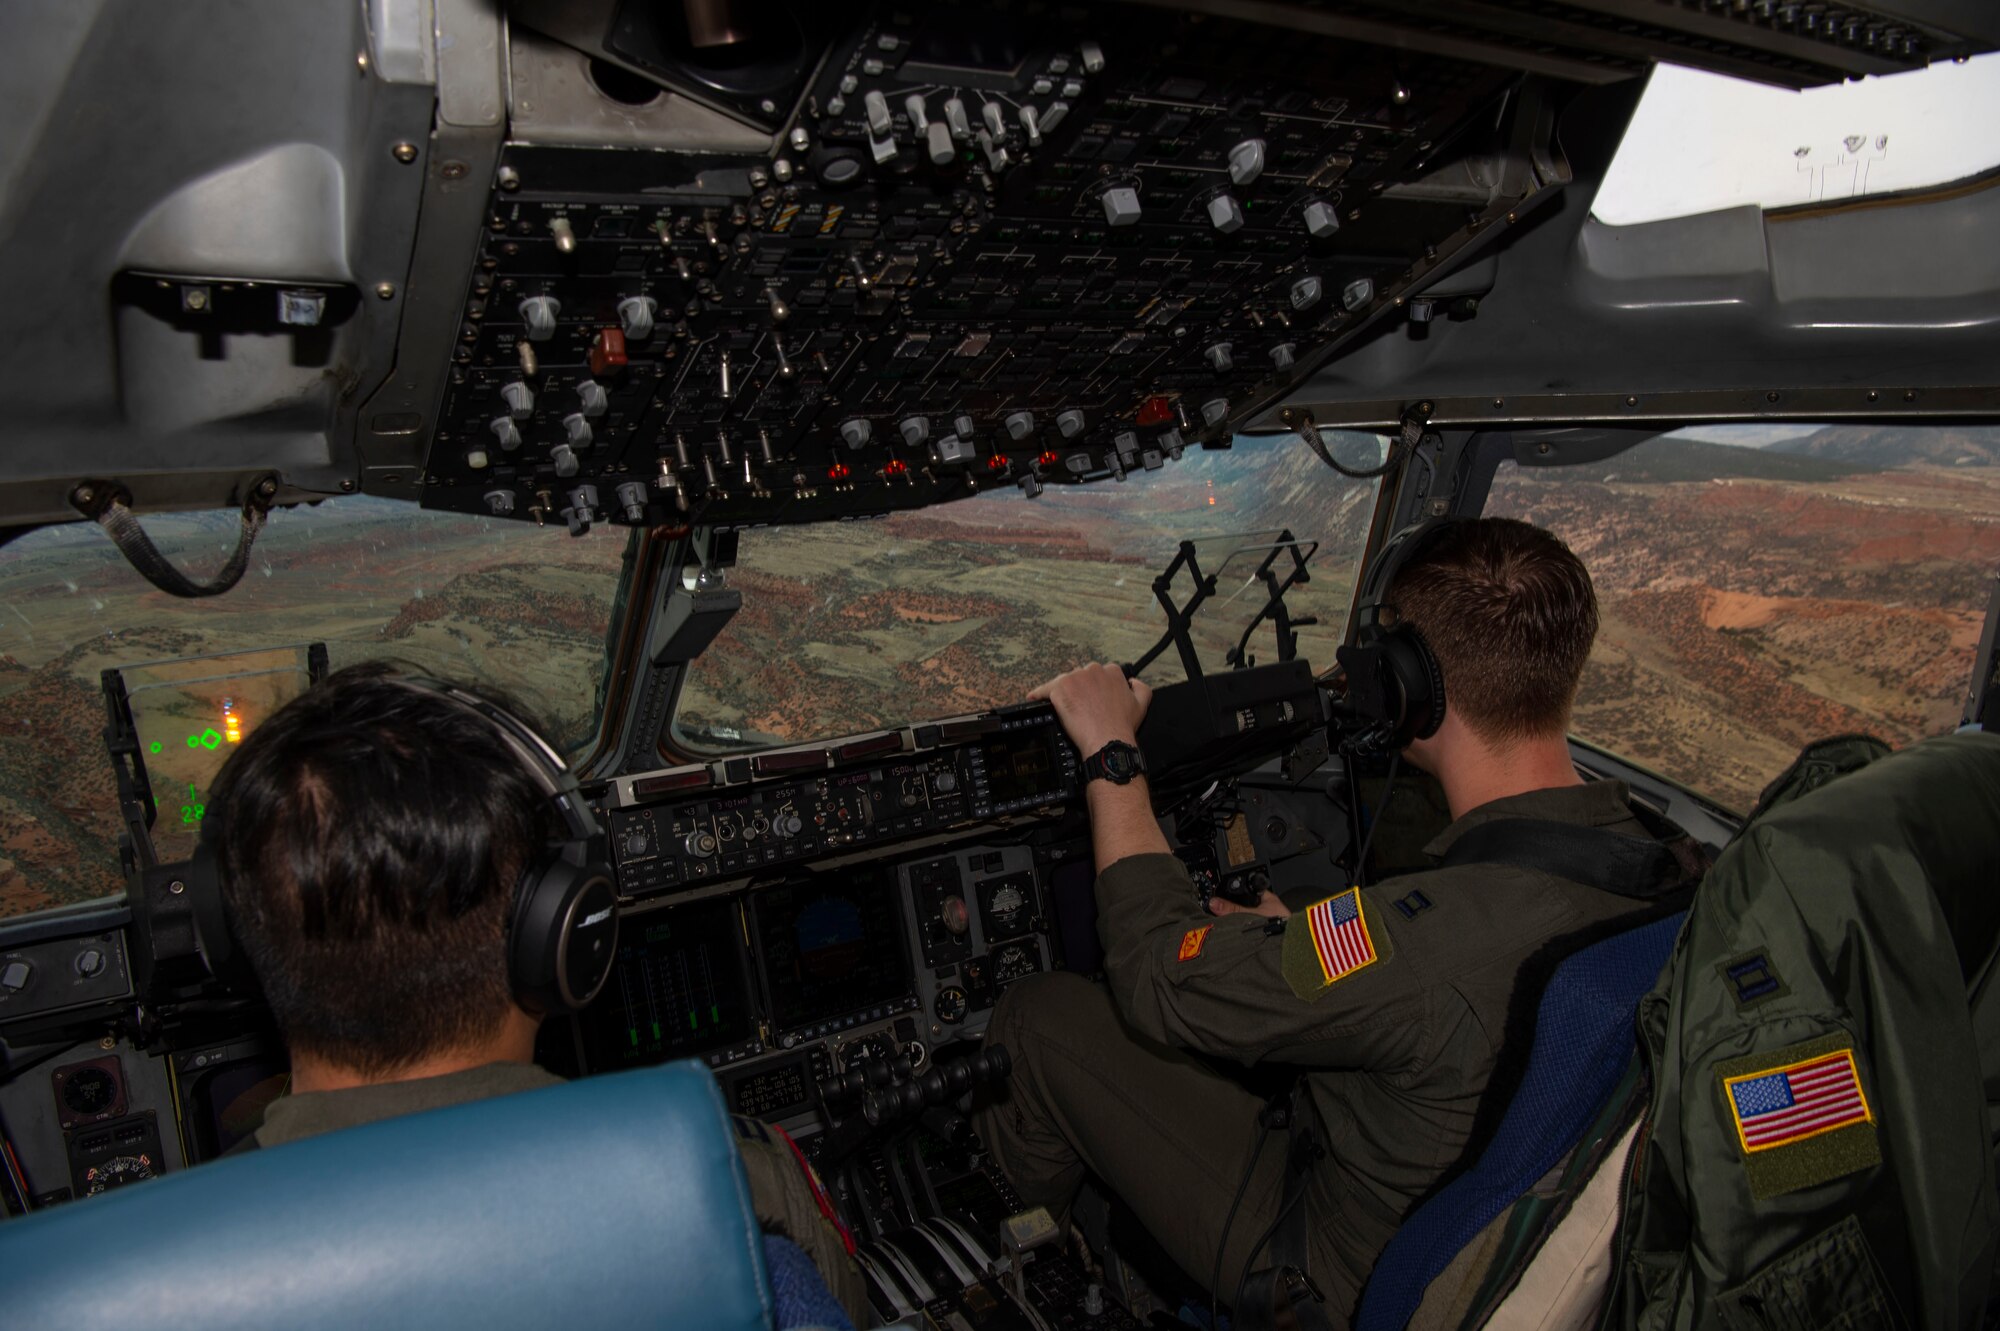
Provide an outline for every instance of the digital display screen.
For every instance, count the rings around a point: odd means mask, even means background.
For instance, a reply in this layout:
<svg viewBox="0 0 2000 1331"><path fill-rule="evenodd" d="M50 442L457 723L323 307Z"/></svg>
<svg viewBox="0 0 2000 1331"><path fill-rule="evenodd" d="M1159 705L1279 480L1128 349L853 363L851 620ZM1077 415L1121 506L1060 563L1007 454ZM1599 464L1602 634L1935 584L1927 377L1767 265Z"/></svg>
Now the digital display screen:
<svg viewBox="0 0 2000 1331"><path fill-rule="evenodd" d="M741 952L735 902L722 898L628 918L621 925L618 959L602 993L580 1018L590 1070L599 1071L646 1065L703 1054L742 1043L754 1033L754 1022Z"/></svg>
<svg viewBox="0 0 2000 1331"><path fill-rule="evenodd" d="M284 1094L289 1083L289 1062L280 1051L233 1058L217 1056L213 1063L197 1071L183 1066L181 1086L184 1098L184 1116L194 1136L198 1159L215 1159L258 1130L271 1103Z"/></svg>
<svg viewBox="0 0 2000 1331"><path fill-rule="evenodd" d="M1055 728L1049 725L1029 730L1006 733L983 740L980 749L991 799L997 805L1055 795L1062 789Z"/></svg>
<svg viewBox="0 0 2000 1331"><path fill-rule="evenodd" d="M780 1029L793 1029L901 998L910 984L893 874L847 876L768 890L755 897L758 932L774 1018Z"/></svg>
<svg viewBox="0 0 2000 1331"><path fill-rule="evenodd" d="M908 66L917 65L927 77L932 70L974 71L992 75L1014 76L1027 56L1025 36L1017 24L1002 16L992 16L962 11L933 10L913 37L903 73L906 82L915 77Z"/></svg>

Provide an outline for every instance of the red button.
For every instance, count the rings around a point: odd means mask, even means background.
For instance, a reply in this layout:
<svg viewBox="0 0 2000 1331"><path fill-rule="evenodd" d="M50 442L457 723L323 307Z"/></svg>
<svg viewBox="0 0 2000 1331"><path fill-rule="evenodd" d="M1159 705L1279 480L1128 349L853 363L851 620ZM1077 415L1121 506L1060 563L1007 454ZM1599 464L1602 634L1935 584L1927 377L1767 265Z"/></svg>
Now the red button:
<svg viewBox="0 0 2000 1331"><path fill-rule="evenodd" d="M623 368L628 364L625 335L619 328L604 328L599 331L593 341L589 354L589 364L593 375L602 376Z"/></svg>
<svg viewBox="0 0 2000 1331"><path fill-rule="evenodd" d="M1136 412L1136 423L1143 427L1148 427L1168 424L1175 418L1171 401L1166 395L1156 394L1143 399Z"/></svg>

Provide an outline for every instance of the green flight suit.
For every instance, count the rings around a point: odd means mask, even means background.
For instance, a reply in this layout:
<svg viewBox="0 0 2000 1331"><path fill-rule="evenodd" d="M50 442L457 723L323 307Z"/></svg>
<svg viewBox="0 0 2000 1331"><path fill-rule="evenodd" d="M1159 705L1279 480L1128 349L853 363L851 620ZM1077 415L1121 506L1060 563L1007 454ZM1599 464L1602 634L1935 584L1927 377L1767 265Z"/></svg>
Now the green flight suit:
<svg viewBox="0 0 2000 1331"><path fill-rule="evenodd" d="M1311 1269L1335 1326L1346 1327L1373 1262L1413 1206L1464 1158L1475 1131L1490 1132L1505 1104L1484 1102L1504 1042L1524 1051L1540 989L1559 958L1656 910L1655 905L1507 864L1463 865L1401 876L1360 891L1358 918L1367 938L1321 912L1319 951L1309 910L1280 922L1253 915L1206 916L1178 859L1147 854L1116 862L1097 877L1096 891L1108 989L1062 973L1020 980L1003 995L986 1037L1008 1048L1014 1065L1006 1095L981 1110L977 1127L1024 1198L1063 1217L1087 1170L1120 1197L1188 1275L1208 1283L1227 1215L1260 1138L1260 1099L1191 1054L1243 1064L1281 1063L1302 1069L1329 1148L1309 1180ZM1437 857L1470 828L1503 817L1543 819L1644 837L1622 782L1609 781L1497 799L1460 817L1424 849ZM1227 1236L1219 1292L1225 1303L1278 1210L1285 1149L1282 1136L1261 1151Z"/></svg>

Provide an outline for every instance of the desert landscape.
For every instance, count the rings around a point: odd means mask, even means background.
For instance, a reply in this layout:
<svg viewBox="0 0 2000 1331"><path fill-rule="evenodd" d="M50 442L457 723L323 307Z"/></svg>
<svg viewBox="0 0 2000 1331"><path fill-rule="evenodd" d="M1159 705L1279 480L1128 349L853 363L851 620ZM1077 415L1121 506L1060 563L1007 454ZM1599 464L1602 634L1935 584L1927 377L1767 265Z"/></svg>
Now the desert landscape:
<svg viewBox="0 0 2000 1331"><path fill-rule="evenodd" d="M154 589L131 570L102 533L88 525L32 533L0 550L0 916L120 891L116 789L102 736L107 721L99 673L107 667L260 647L326 642L332 667L384 656L426 671L485 682L511 692L567 744L586 741L594 727L596 689L604 669L604 642L626 540L616 531L574 541L563 531L418 510L404 504L361 498L273 515L240 586L217 598L183 602ZM149 518L147 526L168 555L197 571L215 567L234 544L237 524L233 513Z"/></svg>
<svg viewBox="0 0 2000 1331"><path fill-rule="evenodd" d="M1561 533L1593 569L1605 624L1581 695L1575 733L1742 810L1808 739L1862 729L1903 744L1955 724L2000 548L2000 430L1832 428L1757 438L1662 438L1600 464L1549 470L1502 467L1487 511L1529 517ZM1090 659L1134 660L1161 632L1152 583L1183 537L1199 541L1205 571L1223 575L1198 635L1204 662L1215 667L1263 598L1228 552L1267 544L1281 528L1321 545L1289 606L1321 621L1300 631L1301 654L1323 668L1343 626L1376 487L1335 475L1294 440L1245 440L1115 484L1054 487L1032 502L1013 491L879 520L745 532L733 580L745 607L690 674L676 720L686 743L716 749L842 733L1013 701L1045 677ZM325 640L335 665L380 656L509 689L567 746L588 743L625 540L611 530L585 538L359 497L273 517L242 586L212 601L177 602L143 583L95 528L37 532L0 550L0 915L119 891L115 789L102 745L101 669L163 658ZM164 549L199 570L215 565L235 538L233 515L149 519ZM1146 672L1158 684L1181 675L1171 651ZM1274 655L1268 627L1249 648L1257 660Z"/></svg>

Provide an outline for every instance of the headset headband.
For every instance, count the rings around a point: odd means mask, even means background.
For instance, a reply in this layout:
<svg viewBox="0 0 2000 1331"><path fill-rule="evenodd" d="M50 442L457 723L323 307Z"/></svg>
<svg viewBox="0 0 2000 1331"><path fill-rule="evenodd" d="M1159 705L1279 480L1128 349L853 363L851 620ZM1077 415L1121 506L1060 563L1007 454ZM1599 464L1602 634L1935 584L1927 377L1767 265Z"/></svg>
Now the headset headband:
<svg viewBox="0 0 2000 1331"><path fill-rule="evenodd" d="M1397 575L1443 530L1459 522L1458 518L1446 516L1425 519L1404 527L1392 535L1364 577L1359 604L1359 614L1379 621L1379 612Z"/></svg>
<svg viewBox="0 0 2000 1331"><path fill-rule="evenodd" d="M396 684L446 700L484 720L504 746L513 754L544 796L559 810L571 840L588 841L600 835L599 825L582 796L577 781L559 755L536 732L502 706L464 688L427 676L387 676Z"/></svg>

